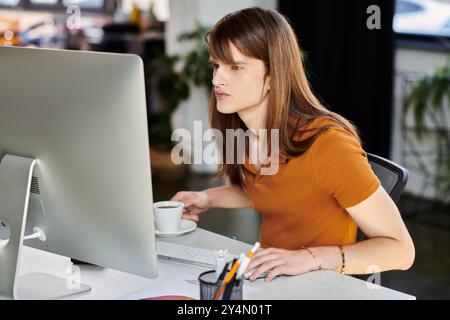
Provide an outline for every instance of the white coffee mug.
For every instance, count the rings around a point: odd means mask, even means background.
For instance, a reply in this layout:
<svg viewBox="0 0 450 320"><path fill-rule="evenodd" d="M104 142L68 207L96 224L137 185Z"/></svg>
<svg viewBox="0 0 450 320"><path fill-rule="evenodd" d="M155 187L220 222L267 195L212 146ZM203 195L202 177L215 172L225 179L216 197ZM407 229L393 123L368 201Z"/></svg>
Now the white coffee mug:
<svg viewBox="0 0 450 320"><path fill-rule="evenodd" d="M161 201L153 204L153 208L154 212L156 229L160 232L164 233L171 232L175 232L179 231L181 223L182 216L184 205L182 202L172 201Z"/></svg>

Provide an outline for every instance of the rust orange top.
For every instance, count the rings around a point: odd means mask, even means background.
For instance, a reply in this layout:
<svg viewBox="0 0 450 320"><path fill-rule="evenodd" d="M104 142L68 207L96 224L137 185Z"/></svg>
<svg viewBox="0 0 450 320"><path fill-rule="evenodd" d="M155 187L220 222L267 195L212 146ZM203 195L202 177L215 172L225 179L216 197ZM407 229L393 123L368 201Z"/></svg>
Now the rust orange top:
<svg viewBox="0 0 450 320"><path fill-rule="evenodd" d="M303 246L342 245L356 242L357 225L345 209L354 206L369 197L380 185L380 181L373 172L368 162L366 153L362 148L357 139L344 129L340 127L333 127L326 130L311 146L304 154L288 161L280 155L278 172L274 175L260 175L247 160L244 164L244 171L246 190L254 205L255 209L262 217L260 229L260 241L262 247L274 247L288 249L299 249ZM328 124L339 125L332 120L320 118L313 121L307 128L315 128ZM292 133L292 139L297 140L305 138L314 131L302 134L297 130Z"/></svg>

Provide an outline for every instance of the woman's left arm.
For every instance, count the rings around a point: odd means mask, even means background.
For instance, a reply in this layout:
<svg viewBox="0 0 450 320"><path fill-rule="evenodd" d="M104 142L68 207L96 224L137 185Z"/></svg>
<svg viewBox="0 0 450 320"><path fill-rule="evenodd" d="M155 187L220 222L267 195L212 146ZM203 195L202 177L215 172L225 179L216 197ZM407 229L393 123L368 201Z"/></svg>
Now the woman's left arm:
<svg viewBox="0 0 450 320"><path fill-rule="evenodd" d="M345 269L345 273L350 274L366 274L374 272L371 266L376 266L380 272L394 269L405 270L409 269L413 264L415 256L415 251L413 242L405 226L398 209L395 204L385 190L380 186L374 193L365 200L355 206L345 209L351 216L368 239L351 245L344 246L346 264ZM341 260L340 253L335 259L335 254L329 254L328 251L332 250L340 252L337 248L329 249L326 247L317 247L317 258L325 265L334 266L335 271L340 271Z"/></svg>
<svg viewBox="0 0 450 320"><path fill-rule="evenodd" d="M371 196L359 203L346 209L368 239L357 243L343 246L345 257L345 274L366 274L396 269L407 270L412 266L415 256L414 245L395 204L385 190L380 186ZM318 269L319 265L323 268L340 272L342 263L341 253L338 246L320 246L316 247L309 247L310 251L304 250L286 250L271 248L259 251L254 257L248 267L247 271L257 268L250 279L253 280L265 272L270 272L265 280L269 281L279 275L295 275Z"/></svg>

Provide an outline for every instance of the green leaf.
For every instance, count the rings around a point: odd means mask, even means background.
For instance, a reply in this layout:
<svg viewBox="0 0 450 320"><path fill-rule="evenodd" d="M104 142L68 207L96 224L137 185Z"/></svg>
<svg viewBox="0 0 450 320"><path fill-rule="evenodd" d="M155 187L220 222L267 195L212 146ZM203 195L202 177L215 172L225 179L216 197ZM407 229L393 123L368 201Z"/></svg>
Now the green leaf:
<svg viewBox="0 0 450 320"><path fill-rule="evenodd" d="M444 101L444 97L450 98L450 58L449 60L449 64L436 70L433 74L422 77L405 97L404 102L404 118L412 111L415 124L415 133L419 140L422 139L422 135L426 128L424 122L427 112L432 112L437 114L436 118L439 118L440 109L445 105Z"/></svg>

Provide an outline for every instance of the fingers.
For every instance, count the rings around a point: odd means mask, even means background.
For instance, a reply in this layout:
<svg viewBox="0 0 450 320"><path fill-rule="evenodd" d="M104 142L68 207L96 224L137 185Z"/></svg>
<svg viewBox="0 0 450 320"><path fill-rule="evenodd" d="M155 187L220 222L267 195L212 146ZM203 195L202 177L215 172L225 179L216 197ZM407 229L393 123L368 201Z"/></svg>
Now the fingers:
<svg viewBox="0 0 450 320"><path fill-rule="evenodd" d="M192 192L188 192L182 191L181 192L177 192L171 199L171 201L176 201L181 202L185 205L184 206L185 209L190 207L195 204L195 197Z"/></svg>
<svg viewBox="0 0 450 320"><path fill-rule="evenodd" d="M202 212L206 210L203 208L198 196L198 192L180 191L173 196L171 200L176 201L182 202L184 204L183 213L183 218L194 221L199 221L199 217L198 215Z"/></svg>
<svg viewBox="0 0 450 320"><path fill-rule="evenodd" d="M197 208L192 206L193 207L185 208L183 211L183 216L188 216L190 218L195 218L191 220L193 220L197 219L198 222L199 214L204 211Z"/></svg>
<svg viewBox="0 0 450 320"><path fill-rule="evenodd" d="M261 264L271 260L274 259L279 258L282 251L282 250L274 248L270 248L268 249L264 249L259 251L254 255L245 272L247 272L257 267Z"/></svg>
<svg viewBox="0 0 450 320"><path fill-rule="evenodd" d="M199 219L198 215L192 214L183 214L182 218L183 217L185 219L191 220L197 222L199 221Z"/></svg>
<svg viewBox="0 0 450 320"><path fill-rule="evenodd" d="M189 193L184 191L179 191L181 192L177 192L170 200L171 201L175 201L182 202L186 201L189 197Z"/></svg>
<svg viewBox="0 0 450 320"><path fill-rule="evenodd" d="M248 267L247 268L246 273L256 268L260 267L265 264L271 262L275 260L280 260L281 256L279 255L273 254L275 255L268 255L261 257L257 260L252 260ZM252 274L255 275L256 275L256 271Z"/></svg>
<svg viewBox="0 0 450 320"><path fill-rule="evenodd" d="M283 267L284 266L279 266L274 268L273 268L269 273L266 278L265 281L271 281L276 277L280 275L284 274Z"/></svg>
<svg viewBox="0 0 450 320"><path fill-rule="evenodd" d="M283 263L284 262L279 259L273 259L275 260L271 260L263 264L254 272L250 278L251 281L253 281L257 279L261 274L263 274L268 271L283 264Z"/></svg>
<svg viewBox="0 0 450 320"><path fill-rule="evenodd" d="M200 209L195 206L191 206L189 207L185 207L183 210L183 214L186 214L197 215L204 211Z"/></svg>
<svg viewBox="0 0 450 320"><path fill-rule="evenodd" d="M172 201L182 201L180 200L184 197L184 193L183 195L184 192L178 192L169 200Z"/></svg>
<svg viewBox="0 0 450 320"><path fill-rule="evenodd" d="M276 253L280 253L286 250L275 248L268 248L266 249L262 249L256 252L253 257L255 258L270 254Z"/></svg>

